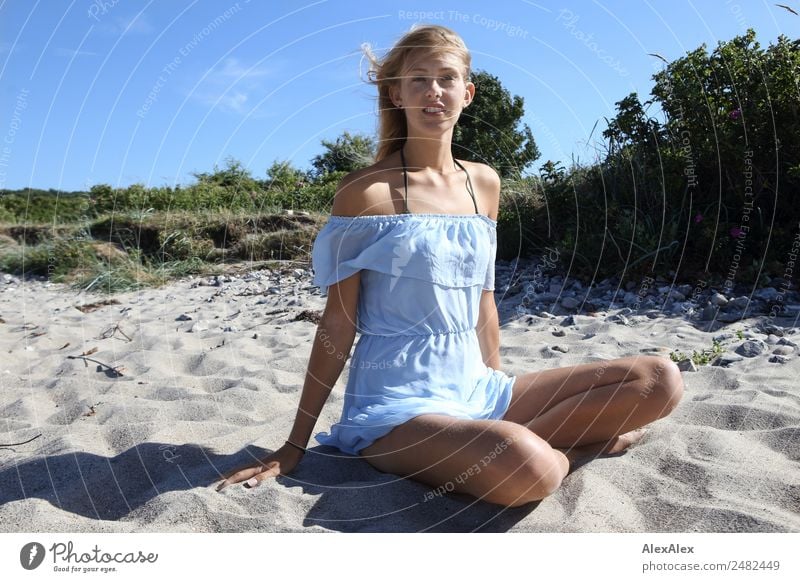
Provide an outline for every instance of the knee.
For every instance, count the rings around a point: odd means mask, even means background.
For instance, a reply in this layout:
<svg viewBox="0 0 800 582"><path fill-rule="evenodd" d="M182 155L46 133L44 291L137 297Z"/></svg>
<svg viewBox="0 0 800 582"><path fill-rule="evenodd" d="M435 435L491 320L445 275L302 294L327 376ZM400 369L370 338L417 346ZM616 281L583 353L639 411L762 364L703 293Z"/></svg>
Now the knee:
<svg viewBox="0 0 800 582"><path fill-rule="evenodd" d="M568 470L568 464L565 457L525 427L520 427L524 431L517 431L507 449L502 456L498 456L494 469L497 486L488 500L509 507L515 507L541 500L555 492L559 487Z"/></svg>
<svg viewBox="0 0 800 582"><path fill-rule="evenodd" d="M678 405L683 395L684 389L684 384L681 372L675 363L662 357L653 356L648 358L645 366L643 395L647 400L649 405L653 410L657 418L662 418L670 414Z"/></svg>

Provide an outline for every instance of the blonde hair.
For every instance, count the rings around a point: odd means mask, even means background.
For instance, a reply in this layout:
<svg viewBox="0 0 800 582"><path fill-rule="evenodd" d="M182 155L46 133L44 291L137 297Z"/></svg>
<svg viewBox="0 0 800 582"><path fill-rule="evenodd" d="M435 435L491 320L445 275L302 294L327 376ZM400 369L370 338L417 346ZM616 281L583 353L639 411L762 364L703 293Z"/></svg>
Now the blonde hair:
<svg viewBox="0 0 800 582"><path fill-rule="evenodd" d="M424 49L427 55L438 56L445 54L454 54L462 59L463 65L463 77L465 82L469 82L471 63L471 56L464 42L459 35L447 27L436 25L415 25L394 45L382 59L376 59L369 44L365 43L361 47L370 64L367 76L368 82L378 87L379 124L378 129L378 150L375 158L376 162L401 149L407 137L407 128L405 115L402 109L395 106L390 95L390 87L399 83L410 54L416 50Z"/></svg>

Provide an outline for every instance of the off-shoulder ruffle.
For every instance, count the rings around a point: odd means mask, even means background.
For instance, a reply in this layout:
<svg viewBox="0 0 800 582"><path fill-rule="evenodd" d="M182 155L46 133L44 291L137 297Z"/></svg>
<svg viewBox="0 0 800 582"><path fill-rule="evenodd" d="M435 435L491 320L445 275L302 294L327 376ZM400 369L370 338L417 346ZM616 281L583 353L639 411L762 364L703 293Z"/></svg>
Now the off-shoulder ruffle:
<svg viewBox="0 0 800 582"><path fill-rule="evenodd" d="M487 216L479 214L463 215L437 214L404 214L400 215L367 215L352 217L332 215L317 235L312 250L313 281L325 295L328 287L364 269L380 272L393 277L409 277L450 287L464 287L478 285L490 290L494 288L494 273L496 249L496 222Z"/></svg>

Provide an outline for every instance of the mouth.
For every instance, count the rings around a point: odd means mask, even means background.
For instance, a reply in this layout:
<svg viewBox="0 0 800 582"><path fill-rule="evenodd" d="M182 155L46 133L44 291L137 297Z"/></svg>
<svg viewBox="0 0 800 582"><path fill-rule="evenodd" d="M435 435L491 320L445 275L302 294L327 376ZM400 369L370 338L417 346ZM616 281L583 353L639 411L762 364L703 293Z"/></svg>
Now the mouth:
<svg viewBox="0 0 800 582"><path fill-rule="evenodd" d="M426 107L422 110L425 115L434 116L444 116L447 112L445 108L439 107Z"/></svg>

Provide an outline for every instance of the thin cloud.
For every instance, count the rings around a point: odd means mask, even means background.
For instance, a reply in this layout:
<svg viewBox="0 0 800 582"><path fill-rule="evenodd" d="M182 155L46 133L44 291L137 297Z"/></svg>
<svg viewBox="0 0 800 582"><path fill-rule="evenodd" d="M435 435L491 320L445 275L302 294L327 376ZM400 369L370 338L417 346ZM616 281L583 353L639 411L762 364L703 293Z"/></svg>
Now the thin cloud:
<svg viewBox="0 0 800 582"><path fill-rule="evenodd" d="M226 83L231 80L244 81L266 77L275 72L265 68L243 66L236 58L227 58L224 62L220 70L215 71L214 75L219 79L224 79Z"/></svg>
<svg viewBox="0 0 800 582"><path fill-rule="evenodd" d="M79 56L96 56L99 54L91 51L78 50L60 47L57 48L55 48L54 53L56 56L65 57L71 58Z"/></svg>
<svg viewBox="0 0 800 582"><path fill-rule="evenodd" d="M115 17L112 22L102 21L94 26L99 33L109 36L119 37L123 34L128 35L136 35L134 34L148 35L153 33L157 30L153 25L149 23L142 14L137 17Z"/></svg>
<svg viewBox="0 0 800 582"><path fill-rule="evenodd" d="M277 68L272 69L264 67L250 66L232 57L226 59L212 71L208 75L200 86L191 94L190 98L204 105L213 107L226 112L238 114L257 115L252 109L252 104L260 99L252 97L266 91L263 81L275 77L278 73Z"/></svg>
<svg viewBox="0 0 800 582"><path fill-rule="evenodd" d="M210 95L201 98L206 102L206 104L217 107L221 110L239 114L247 113L246 105L250 97L245 93L237 91L235 92L215 97Z"/></svg>

